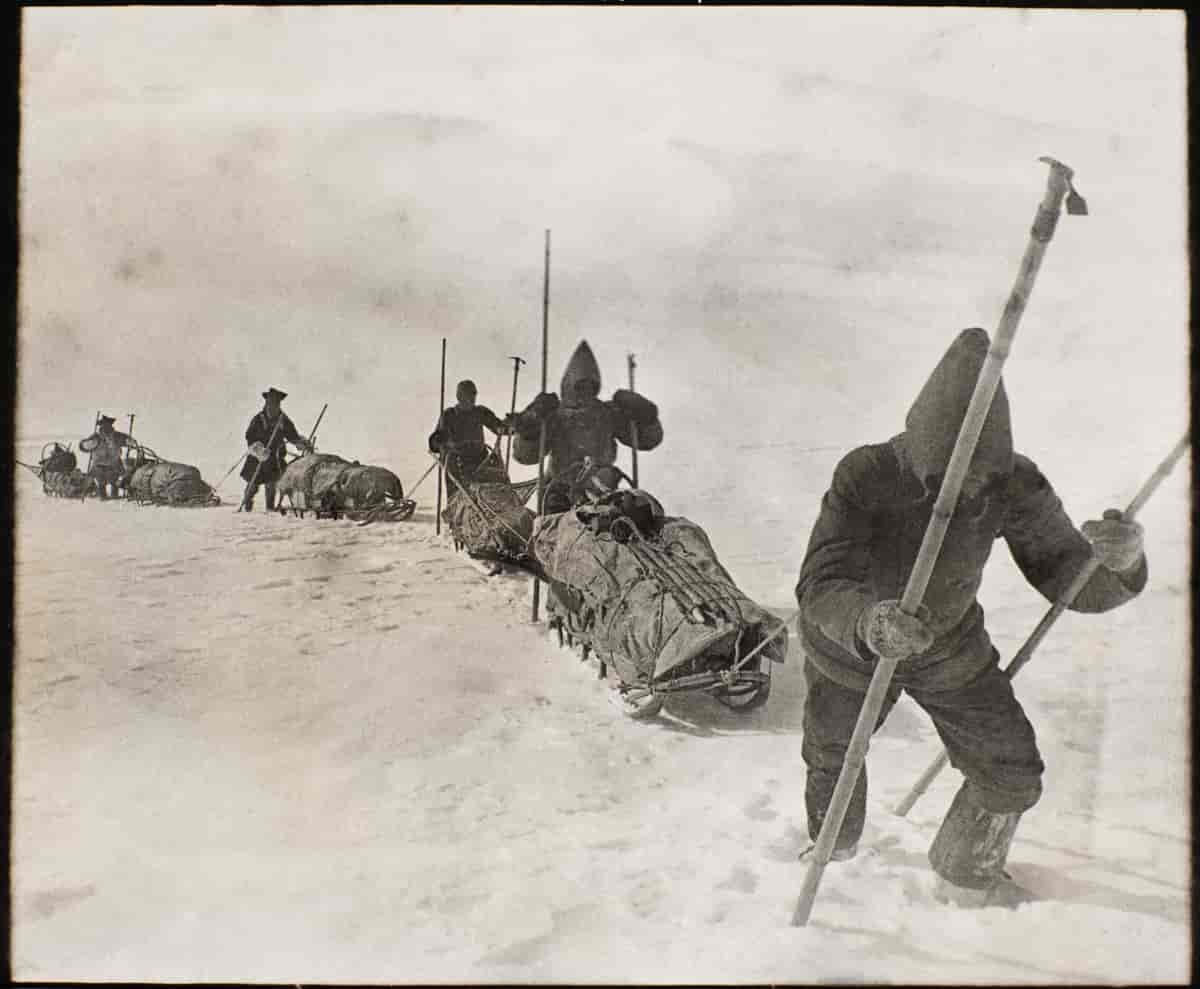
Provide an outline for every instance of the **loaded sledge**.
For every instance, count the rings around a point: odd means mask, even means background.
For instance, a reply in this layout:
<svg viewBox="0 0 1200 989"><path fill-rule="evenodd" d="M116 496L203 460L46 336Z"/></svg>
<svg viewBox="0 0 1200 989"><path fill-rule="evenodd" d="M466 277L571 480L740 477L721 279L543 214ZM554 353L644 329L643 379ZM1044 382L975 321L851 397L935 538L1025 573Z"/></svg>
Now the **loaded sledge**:
<svg viewBox="0 0 1200 989"><path fill-rule="evenodd" d="M728 708L744 713L763 705L770 695L771 664L784 661L789 643L783 620L756 604L740 590L719 561L704 530L686 518L666 516L656 498L636 488L588 488L587 474L600 470L632 482L612 465L596 468L589 464L571 482L572 489L589 493L566 511L544 514L535 521L530 551L539 577L549 585L546 606L549 626L556 630L560 640L581 648L584 660L594 653L601 677L614 672L618 699L624 712L637 719L657 714L670 693L706 692Z"/></svg>
<svg viewBox="0 0 1200 989"><path fill-rule="evenodd" d="M408 520L416 509L416 502L404 496L402 485L397 476L386 468L352 462L334 454L308 453L294 459L286 467L278 482L279 510L281 514L291 513L303 517L309 510L318 518L345 518L363 522ZM286 508L282 502L285 495L288 503Z"/></svg>
<svg viewBox="0 0 1200 989"><path fill-rule="evenodd" d="M151 449L128 436L123 442L125 454L116 487L127 499L139 504L167 505L174 507L210 507L220 505L220 500L211 487L204 482L198 469L191 465L165 460ZM50 442L43 447L36 467L24 464L42 481L43 492L48 496L75 498L97 497L99 493L96 479L78 468L75 452L57 442Z"/></svg>

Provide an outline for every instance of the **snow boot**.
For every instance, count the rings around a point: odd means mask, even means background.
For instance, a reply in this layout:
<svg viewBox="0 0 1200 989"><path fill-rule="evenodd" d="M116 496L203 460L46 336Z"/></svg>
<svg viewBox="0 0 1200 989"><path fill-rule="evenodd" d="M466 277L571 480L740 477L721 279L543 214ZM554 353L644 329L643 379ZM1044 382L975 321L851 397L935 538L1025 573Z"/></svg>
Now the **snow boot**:
<svg viewBox="0 0 1200 989"><path fill-rule="evenodd" d="M929 851L929 859L940 880L934 894L942 901L965 907L1000 905L1003 900L1012 899L1006 887L1015 885L1004 869L1009 849L1021 816L1020 812L999 813L987 810L982 805L968 781L959 789Z"/></svg>
<svg viewBox="0 0 1200 989"><path fill-rule="evenodd" d="M933 892L934 898L940 903L964 909L978 909L988 907L997 907L1015 910L1020 904L1034 901L1036 897L1030 892L1015 882L1006 871L999 880L988 888L976 889L957 885L940 876L936 881Z"/></svg>

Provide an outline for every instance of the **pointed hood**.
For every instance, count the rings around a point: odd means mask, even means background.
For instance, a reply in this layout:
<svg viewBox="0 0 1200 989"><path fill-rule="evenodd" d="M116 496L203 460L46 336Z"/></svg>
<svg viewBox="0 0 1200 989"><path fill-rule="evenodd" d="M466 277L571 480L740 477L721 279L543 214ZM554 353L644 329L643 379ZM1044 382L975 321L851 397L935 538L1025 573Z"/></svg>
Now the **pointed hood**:
<svg viewBox="0 0 1200 989"><path fill-rule="evenodd" d="M594 389L587 393L593 397L598 394L601 386L601 375L599 366L590 347L586 341L581 341L568 362L561 381L560 392L562 402L567 405L581 404L575 394L577 386L587 380L593 383Z"/></svg>
<svg viewBox="0 0 1200 989"><path fill-rule="evenodd" d="M990 344L988 334L980 328L970 328L959 334L932 373L908 412L902 444L914 474L923 481L927 478L944 474ZM1013 448L1008 400L1002 379L998 385L970 465L969 474L979 478L1010 474L1013 468Z"/></svg>

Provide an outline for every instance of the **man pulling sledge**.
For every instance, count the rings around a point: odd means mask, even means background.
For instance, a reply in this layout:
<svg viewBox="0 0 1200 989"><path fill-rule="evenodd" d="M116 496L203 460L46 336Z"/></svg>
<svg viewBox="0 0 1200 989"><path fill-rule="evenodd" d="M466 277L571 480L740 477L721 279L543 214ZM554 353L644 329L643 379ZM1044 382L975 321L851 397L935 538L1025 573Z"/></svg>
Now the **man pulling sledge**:
<svg viewBox="0 0 1200 989"><path fill-rule="evenodd" d="M106 415L100 415L95 433L79 441L79 450L91 454L88 475L94 483L101 501L110 498L109 489L113 498L119 497L119 489L125 474L122 453L130 444L130 436L114 429L115 419Z"/></svg>
<svg viewBox="0 0 1200 989"><path fill-rule="evenodd" d="M272 387L262 393L265 405L251 420L245 433L248 452L240 474L247 483L242 502L242 509L252 510L254 498L260 486L265 486L267 512L275 511L276 483L285 469L286 444L290 443L307 453L311 453L313 448L309 441L299 434L290 418L282 411L281 402L288 394Z"/></svg>
<svg viewBox="0 0 1200 989"><path fill-rule="evenodd" d="M468 484L488 459L491 450L484 442L482 429L487 428L496 436L509 435L510 423L499 419L490 408L476 404L477 388L472 380L463 380L456 386L456 405L442 410L437 426L427 442L430 452L444 456L447 476L448 495L453 495L458 488L457 481Z"/></svg>
<svg viewBox="0 0 1200 989"><path fill-rule="evenodd" d="M900 658L875 727L880 726L903 690L930 715L952 763L965 778L929 851L941 898L964 906L1001 902L1020 894L1003 870L1020 816L1041 797L1043 765L1032 729L991 644L976 595L994 540L1003 537L1024 577L1051 602L1057 599L1094 552L1101 565L1069 607L1078 612L1103 612L1131 600L1148 580L1141 527L1112 510L1076 530L1047 479L1030 459L1013 451L1008 404L1002 381L996 391L917 617L902 613L898 603L920 547L965 412L990 344L983 329L968 329L953 342L908 412L905 431L885 442L856 448L840 461L820 507L796 587L807 684L802 755L807 766L806 803L810 837L818 838L877 659ZM833 849L834 859L852 858L863 829L867 790L865 766L858 778Z"/></svg>
<svg viewBox="0 0 1200 989"><path fill-rule="evenodd" d="M618 389L609 401L600 400L601 372L586 340L580 343L566 366L561 382L561 400L552 392L542 392L516 417L513 455L520 464L537 465L542 422L546 427L546 450L549 454L549 483L543 509L548 512L564 511L577 497L577 482L582 479L586 462L594 466L589 482L601 488L615 489L620 476L615 466L618 443L646 451L655 449L664 438L656 404L632 390Z"/></svg>

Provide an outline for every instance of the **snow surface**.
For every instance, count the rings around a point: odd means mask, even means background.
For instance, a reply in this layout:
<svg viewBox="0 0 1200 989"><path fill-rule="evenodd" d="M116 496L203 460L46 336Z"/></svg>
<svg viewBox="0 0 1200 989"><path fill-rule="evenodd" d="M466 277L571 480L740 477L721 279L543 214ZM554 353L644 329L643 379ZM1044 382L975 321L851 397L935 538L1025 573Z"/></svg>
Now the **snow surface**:
<svg viewBox="0 0 1200 989"><path fill-rule="evenodd" d="M639 388L661 405L667 441L639 459L645 486L707 530L721 559L750 596L784 616L820 497L842 452L896 433L914 393L958 328L997 324L1053 154L1074 166L1092 215L1062 218L1005 371L1018 445L1045 469L1076 521L1126 503L1187 427L1187 285L1183 22L1178 14L1026 11L718 11L410 8L25 10L18 456L28 461L47 438L78 442L96 409L138 416L135 435L216 483L231 465L263 387L280 386L302 431L328 400L320 448L393 468L409 486L428 465L423 443L436 415L439 338L449 337L449 381L474 377L487 404L507 412L514 353L526 356L519 403L537 391L543 230L553 228L550 387L580 336L590 340L612 390L636 351ZM1016 685L1047 760L1046 795L1021 823L1009 868L1039 899L1014 911L961 912L935 904L925 853L958 782L948 770L905 820L890 811L938 749L925 715L903 700L871 746L869 822L860 858L828 867L809 927L789 925L803 875L802 655L793 647L765 709L739 717L700 697L674 701L659 720L634 724L611 707L593 669L529 624L529 581L516 573L490 579L434 532L432 479L411 522L373 525L46 499L27 472L17 479L12 962L16 979L332 982L1183 982L1190 973L1188 459L1144 509L1152 580L1138 600L1106 615L1062 617ZM994 641L1011 657L1047 608L998 546L981 592Z"/></svg>

